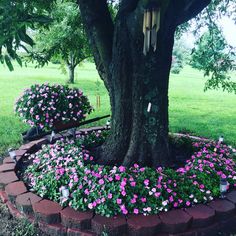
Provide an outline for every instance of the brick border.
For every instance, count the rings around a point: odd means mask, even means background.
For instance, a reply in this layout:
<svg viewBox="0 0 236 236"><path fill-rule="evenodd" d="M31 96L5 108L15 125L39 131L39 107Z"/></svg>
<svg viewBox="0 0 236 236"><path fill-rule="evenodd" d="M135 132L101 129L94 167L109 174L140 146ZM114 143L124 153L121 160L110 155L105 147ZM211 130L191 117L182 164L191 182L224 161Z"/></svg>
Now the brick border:
<svg viewBox="0 0 236 236"><path fill-rule="evenodd" d="M41 230L49 235L70 236L90 236L101 235L104 231L108 235L116 236L129 235L141 236L182 235L209 235L214 232L216 235L218 231L236 223L236 189L228 193L226 199L218 199L206 205L201 204L185 209L172 210L167 212L163 212L157 215L146 216L140 215L119 216L108 218L98 215L96 215L92 212L79 212L67 207L63 209L60 205L52 201L43 199L31 192L27 191L26 187L23 182L19 180L15 173L17 171L19 162L26 156L35 152L40 149L42 145L48 143L48 138L46 137L23 145L16 151L17 155L17 163L15 164L9 157L5 158L2 165L0 165L0 198L2 202L6 204L12 216L19 218L25 217L31 222L37 222ZM104 127L96 127L77 131L77 134L85 134L89 132L107 129ZM68 136L71 134L67 133L64 135Z"/></svg>

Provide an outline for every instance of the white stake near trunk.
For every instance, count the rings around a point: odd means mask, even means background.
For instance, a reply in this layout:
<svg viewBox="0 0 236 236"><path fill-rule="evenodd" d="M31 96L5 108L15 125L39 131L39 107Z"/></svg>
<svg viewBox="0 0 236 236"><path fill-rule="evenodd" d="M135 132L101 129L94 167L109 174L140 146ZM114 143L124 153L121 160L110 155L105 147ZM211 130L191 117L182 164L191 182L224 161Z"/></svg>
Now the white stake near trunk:
<svg viewBox="0 0 236 236"><path fill-rule="evenodd" d="M147 110L148 114L151 110L152 105L150 101L148 104Z"/></svg>

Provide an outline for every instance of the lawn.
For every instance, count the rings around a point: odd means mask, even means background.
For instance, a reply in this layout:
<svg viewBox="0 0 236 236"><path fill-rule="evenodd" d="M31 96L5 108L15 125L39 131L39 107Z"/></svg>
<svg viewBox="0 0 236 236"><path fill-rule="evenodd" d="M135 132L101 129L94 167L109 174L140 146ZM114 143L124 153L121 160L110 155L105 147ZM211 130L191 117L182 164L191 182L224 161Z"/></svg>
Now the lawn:
<svg viewBox="0 0 236 236"><path fill-rule="evenodd" d="M229 144L236 145L236 95L220 91L211 91L203 92L205 79L201 73L189 67L185 67L183 71L178 75L171 75L170 84L170 100L169 104L170 116L170 132L188 131L193 134L211 138L217 139L219 135L224 135L226 140ZM7 68L0 67L0 153L1 155L11 146L17 147L21 142L20 134L27 129L27 126L20 121L13 113L14 102L24 89L35 83L44 83L44 82L65 84L66 76L61 73L57 65L50 65L41 69L35 69L32 65L27 68L21 68L15 65L15 72L9 72ZM102 116L110 113L109 101L107 93L102 83L100 84L98 92L97 82L99 78L94 65L90 63L87 63L77 69L76 74L76 83L74 86L81 88L88 96L96 111L90 117ZM101 105L100 109L96 109L96 96L97 92L101 97ZM99 124L103 124L106 122L102 120Z"/></svg>

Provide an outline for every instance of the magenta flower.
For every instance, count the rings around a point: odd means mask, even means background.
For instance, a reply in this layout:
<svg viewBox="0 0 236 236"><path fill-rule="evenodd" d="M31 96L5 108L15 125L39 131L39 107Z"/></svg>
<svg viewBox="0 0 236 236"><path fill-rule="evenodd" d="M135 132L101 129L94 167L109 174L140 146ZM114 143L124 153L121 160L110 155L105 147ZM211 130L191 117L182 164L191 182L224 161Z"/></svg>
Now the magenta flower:
<svg viewBox="0 0 236 236"><path fill-rule="evenodd" d="M120 204L122 203L122 199L118 199L116 200L117 204L121 205Z"/></svg>
<svg viewBox="0 0 236 236"><path fill-rule="evenodd" d="M134 214L138 214L139 212L139 211L136 207L133 211Z"/></svg>

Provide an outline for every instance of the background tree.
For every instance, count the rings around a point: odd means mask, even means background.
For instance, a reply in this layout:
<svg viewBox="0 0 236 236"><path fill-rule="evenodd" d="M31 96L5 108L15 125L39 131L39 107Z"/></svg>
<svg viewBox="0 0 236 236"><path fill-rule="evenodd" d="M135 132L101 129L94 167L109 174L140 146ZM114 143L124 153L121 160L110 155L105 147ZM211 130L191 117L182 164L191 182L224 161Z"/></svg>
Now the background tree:
<svg viewBox="0 0 236 236"><path fill-rule="evenodd" d="M172 59L172 63L171 72L175 74L181 73L180 72L187 63L189 63L190 57L190 48L186 43L184 38L181 38L176 40L174 45Z"/></svg>
<svg viewBox="0 0 236 236"><path fill-rule="evenodd" d="M236 67L235 60L235 50L232 46L228 45L222 33L217 27L213 27L210 31L205 32L198 40L196 43L197 47L193 50L191 58L191 63L192 67L197 69L203 71L205 76L210 76L205 86L205 89L212 87L216 89L222 86L223 90L234 91L234 83L228 79L230 79L229 73L232 69L233 71Z"/></svg>
<svg viewBox="0 0 236 236"><path fill-rule="evenodd" d="M68 83L74 83L75 77L75 70L76 66L86 59L92 56L83 27L78 6L76 3L70 1L68 2L64 2L58 1L51 13L50 16L52 18L52 22L45 28L39 30L36 35L35 41L35 45L32 50L30 56L32 60L36 60L40 66L44 66L44 64L53 59L60 61L67 66L69 76Z"/></svg>
<svg viewBox="0 0 236 236"><path fill-rule="evenodd" d="M128 167L135 162L148 166L169 165L172 161L170 151L168 133L168 97L169 75L171 67L173 45L175 33L180 33L186 30L191 25L190 20L196 17L196 32L201 27L205 26L215 27L213 23L220 15L225 15L230 14L235 16L235 12L236 0L220 0L120 0L119 7L115 20L112 16L109 10L109 6L106 0L77 0L81 12L82 20L86 30L93 53L98 72L108 91L110 98L112 116L111 121L111 134L103 146L97 150L96 155L98 159L98 163L107 164L122 164ZM146 56L143 53L143 14L147 4L153 2L159 3L161 10L161 19L160 28L157 35L157 47L156 51L151 50ZM24 8L28 4L32 4L36 1L22 0ZM226 83L226 84L236 91L236 83ZM221 78L216 78L221 83L225 83ZM53 1L48 0L48 4Z"/></svg>

